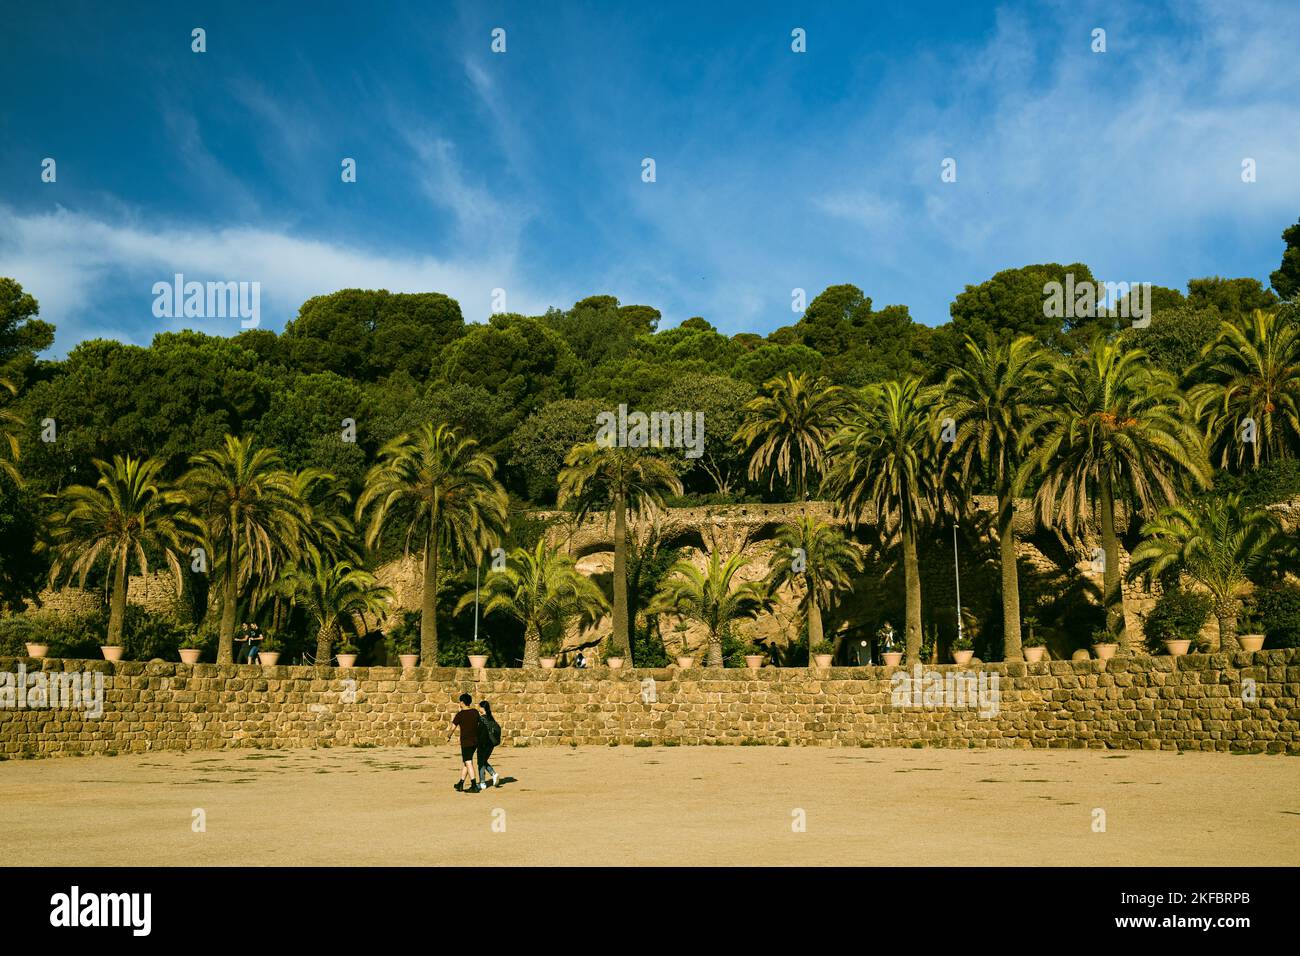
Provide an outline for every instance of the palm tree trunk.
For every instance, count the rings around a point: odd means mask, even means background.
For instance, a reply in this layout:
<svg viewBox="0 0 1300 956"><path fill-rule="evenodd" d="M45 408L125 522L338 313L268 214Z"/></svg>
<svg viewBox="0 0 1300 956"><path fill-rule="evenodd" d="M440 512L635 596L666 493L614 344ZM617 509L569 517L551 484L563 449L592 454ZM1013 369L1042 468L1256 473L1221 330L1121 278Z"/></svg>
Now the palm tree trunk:
<svg viewBox="0 0 1300 956"><path fill-rule="evenodd" d="M333 654L334 635L332 626L323 625L318 629L316 655L316 663L320 666L328 666Z"/></svg>
<svg viewBox="0 0 1300 956"><path fill-rule="evenodd" d="M523 666L527 668L539 667L541 639L540 628L534 624L530 624L526 626L525 637L525 644Z"/></svg>
<svg viewBox="0 0 1300 956"><path fill-rule="evenodd" d="M420 664L426 667L438 667L437 602L438 570L438 542L434 531L435 519L431 518L426 538L423 566L423 583L420 638Z"/></svg>
<svg viewBox="0 0 1300 956"><path fill-rule="evenodd" d="M915 531L909 519L905 517L902 522L901 533L904 565L906 617L905 631L906 649L906 662L909 666L920 662L921 634L921 588L916 538Z"/></svg>
<svg viewBox="0 0 1300 956"><path fill-rule="evenodd" d="M238 591L237 593L238 569L238 540L239 530L236 507L231 507L228 552L227 557L222 612L219 631L219 642L217 663L231 663L233 659L233 639L236 626Z"/></svg>
<svg viewBox="0 0 1300 956"><path fill-rule="evenodd" d="M614 496L615 522L615 541L613 581L612 638L615 647L626 660L629 666L634 666L628 629L627 552L627 531L626 500L622 492Z"/></svg>
<svg viewBox="0 0 1300 956"><path fill-rule="evenodd" d="M1018 661L1022 660L1021 630L1016 541L1014 529L1014 499L1005 491L999 500L998 529L1001 564L1001 582L1004 629L1003 661Z"/></svg>
<svg viewBox="0 0 1300 956"><path fill-rule="evenodd" d="M723 655L721 633L710 632L707 662L707 666L712 667L723 667Z"/></svg>
<svg viewBox="0 0 1300 956"><path fill-rule="evenodd" d="M808 665L811 669L814 665L814 650L824 638L822 614L814 593L811 588L808 597L807 627L808 633Z"/></svg>
<svg viewBox="0 0 1300 956"><path fill-rule="evenodd" d="M110 616L108 624L107 644L111 646L120 646L122 642L127 594L127 566L128 556L124 551L113 573L114 577L110 605Z"/></svg>
<svg viewBox="0 0 1300 956"><path fill-rule="evenodd" d="M1103 579L1103 604L1106 614L1106 628L1109 634L1116 636L1121 649L1126 652L1130 650L1125 621L1123 598L1120 575L1118 538L1115 529L1115 506L1110 475L1103 471L1100 482L1100 517L1102 545L1104 558Z"/></svg>
<svg viewBox="0 0 1300 956"><path fill-rule="evenodd" d="M1237 631L1237 615L1236 608L1232 605L1221 605L1215 608L1215 614L1218 622L1220 635L1219 649L1220 653L1230 653L1241 649L1236 637Z"/></svg>

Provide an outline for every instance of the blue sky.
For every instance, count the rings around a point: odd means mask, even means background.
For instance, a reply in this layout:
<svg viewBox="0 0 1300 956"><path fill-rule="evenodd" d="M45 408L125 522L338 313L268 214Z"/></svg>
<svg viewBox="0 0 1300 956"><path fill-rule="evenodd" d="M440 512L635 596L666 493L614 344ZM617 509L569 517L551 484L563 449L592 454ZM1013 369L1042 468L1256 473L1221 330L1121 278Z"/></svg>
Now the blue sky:
<svg viewBox="0 0 1300 956"><path fill-rule="evenodd" d="M1002 269L1040 261L1086 261L1100 278L1180 286L1204 274L1267 276L1281 258L1280 231L1300 216L1300 74L1295 61L1300 3L675 3L424 3L290 3L29 4L6 13L0 51L0 270L20 280L60 329L55 352L100 335L143 344L172 321L153 317L151 285L182 271L188 279L260 281L264 327L279 329L306 297L348 286L443 291L458 298L468 320L484 321L499 287L511 311L539 312L599 292L662 309L665 328L698 313L726 332L767 332L793 320L790 290L852 281L880 304L905 303L919 322L943 323L954 294ZM214 319L187 323L222 335L238 332L238 321ZM342 158L356 158L358 182L340 182ZM191 28L207 30L207 53L191 52ZM43 158L57 160L57 183L40 182ZM957 182L940 182L943 158L957 159ZM1241 182L1242 158L1256 159L1258 181ZM793 28L806 29L807 53L791 52ZM490 52L493 28L506 30L506 53ZM1106 29L1107 53L1090 51L1095 27ZM655 158L657 182L641 182L643 158Z"/></svg>

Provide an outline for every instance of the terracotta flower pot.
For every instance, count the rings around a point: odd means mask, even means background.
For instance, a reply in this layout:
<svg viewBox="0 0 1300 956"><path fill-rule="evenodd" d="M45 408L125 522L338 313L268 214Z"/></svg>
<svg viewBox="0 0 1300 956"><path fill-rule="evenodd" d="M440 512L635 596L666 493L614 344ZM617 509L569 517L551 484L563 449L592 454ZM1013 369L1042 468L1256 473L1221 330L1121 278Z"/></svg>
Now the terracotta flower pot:
<svg viewBox="0 0 1300 956"><path fill-rule="evenodd" d="M179 651L181 662L187 664L195 664L199 662L202 653L201 649L193 648L181 648Z"/></svg>
<svg viewBox="0 0 1300 956"><path fill-rule="evenodd" d="M48 652L48 645L43 643L26 643L26 650L29 657L34 658L44 658Z"/></svg>
<svg viewBox="0 0 1300 956"><path fill-rule="evenodd" d="M1042 661L1047 649L1043 646L1025 647L1021 649L1026 662L1034 663Z"/></svg>
<svg viewBox="0 0 1300 956"><path fill-rule="evenodd" d="M278 662L281 652L277 651L259 651L258 658L261 664L267 667L276 666Z"/></svg>
<svg viewBox="0 0 1300 956"><path fill-rule="evenodd" d="M958 665L964 665L968 664L973 656L973 650L953 650L952 654L954 661Z"/></svg>
<svg viewBox="0 0 1300 956"><path fill-rule="evenodd" d="M814 662L817 669L826 669L831 667L833 655L829 654L816 654L814 657Z"/></svg>
<svg viewBox="0 0 1300 956"><path fill-rule="evenodd" d="M468 655L470 667L474 669L485 669L489 655L476 655L472 654Z"/></svg>
<svg viewBox="0 0 1300 956"><path fill-rule="evenodd" d="M694 664L694 658L689 656L680 656L676 659L678 668L684 670L692 668Z"/></svg>
<svg viewBox="0 0 1300 956"><path fill-rule="evenodd" d="M885 666L900 666L903 656L903 652L887 652L882 654Z"/></svg>
<svg viewBox="0 0 1300 956"><path fill-rule="evenodd" d="M1096 644L1092 645L1092 649L1097 659L1109 659L1114 656L1118 648L1118 644L1114 643L1106 643L1102 644Z"/></svg>
<svg viewBox="0 0 1300 956"><path fill-rule="evenodd" d="M1263 644L1265 639L1265 635L1259 634L1248 634L1246 635L1238 635L1237 639L1240 644L1243 651L1254 652L1262 650Z"/></svg>
<svg viewBox="0 0 1300 956"><path fill-rule="evenodd" d="M101 645L101 651L105 660L112 661L120 661L123 653L123 648L119 645Z"/></svg>
<svg viewBox="0 0 1300 956"><path fill-rule="evenodd" d="M1167 653L1171 656L1183 656L1187 654L1191 644L1190 640L1164 640L1163 643Z"/></svg>
<svg viewBox="0 0 1300 956"><path fill-rule="evenodd" d="M416 667L418 662L418 654L400 654L399 657L400 666L404 669L410 669Z"/></svg>
<svg viewBox="0 0 1300 956"><path fill-rule="evenodd" d="M556 662L556 658L552 657L543 657L539 659L540 666L544 669L554 669Z"/></svg>
<svg viewBox="0 0 1300 956"><path fill-rule="evenodd" d="M622 668L624 663L624 659L620 657L611 657L606 659L606 664L609 669L614 670Z"/></svg>
<svg viewBox="0 0 1300 956"><path fill-rule="evenodd" d="M354 666L358 655L354 654L337 654L338 667L343 668L350 668Z"/></svg>
<svg viewBox="0 0 1300 956"><path fill-rule="evenodd" d="M764 659L764 655L745 655L744 659L746 664L747 668L754 670L761 669Z"/></svg>

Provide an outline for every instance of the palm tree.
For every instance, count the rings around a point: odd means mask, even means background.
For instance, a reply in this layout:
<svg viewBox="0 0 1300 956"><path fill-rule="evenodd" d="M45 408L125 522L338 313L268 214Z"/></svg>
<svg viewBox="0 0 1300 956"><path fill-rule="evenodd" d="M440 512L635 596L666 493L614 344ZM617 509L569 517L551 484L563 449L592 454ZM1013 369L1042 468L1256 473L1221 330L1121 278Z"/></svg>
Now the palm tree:
<svg viewBox="0 0 1300 956"><path fill-rule="evenodd" d="M997 495L997 532L1000 550L1003 617L1003 659L1013 661L1022 659L1019 589L1012 486L1021 463L1020 442L1027 424L1038 407L1042 394L1046 358L1031 336L1022 336L1004 344L991 336L984 348L967 336L965 343L965 361L952 366L944 386L946 406L940 418L952 420L953 435L943 466L960 476L966 488L981 478Z"/></svg>
<svg viewBox="0 0 1300 956"><path fill-rule="evenodd" d="M571 557L546 548L544 539L539 539L533 551L518 547L508 557L504 568L491 572L486 581L483 614L501 612L520 622L525 630L524 667L537 667L544 634L562 634L565 623L575 616L592 623L608 610L608 604L599 587L590 579L576 570L575 562ZM457 605L457 613L473 602L474 593L467 593Z"/></svg>
<svg viewBox="0 0 1300 956"><path fill-rule="evenodd" d="M381 585L371 571L356 566L350 561L330 561L318 551L312 549L301 562L288 567L277 583L277 590L297 605L305 607L317 630L316 660L318 664L328 664L345 625L355 623L355 616L370 613L378 616L385 611L393 591Z"/></svg>
<svg viewBox="0 0 1300 956"><path fill-rule="evenodd" d="M1156 576L1168 570L1180 571L1205 587L1211 597L1220 632L1220 649L1226 652L1237 648L1236 634L1240 597L1248 588L1252 576L1280 553L1280 523L1267 509L1245 506L1239 494L1222 497L1203 497L1186 503L1168 506L1142 527L1143 540L1133 554L1129 577Z"/></svg>
<svg viewBox="0 0 1300 956"><path fill-rule="evenodd" d="M178 595L182 587L183 576L180 556L189 540L193 540L201 530L188 509L186 495L165 483L160 476L165 464L162 460L115 456L111 465L99 459L93 462L100 475L95 487L76 485L64 489L56 498L61 508L50 516L50 540L55 555L50 574L51 583L67 572L78 576L83 587L86 575L106 556L110 589L110 613L107 638L108 645L121 645L125 616L129 569L133 559L141 574L148 575L148 551L162 554L174 576Z"/></svg>
<svg viewBox="0 0 1300 956"><path fill-rule="evenodd" d="M17 485L21 486L23 481L17 465L21 455L21 447L19 437L19 431L25 423L21 416L9 408L0 408L0 435L2 439L0 457L0 472L7 476ZM0 392L7 392L11 397L17 394L17 387L7 379L0 378Z"/></svg>
<svg viewBox="0 0 1300 956"><path fill-rule="evenodd" d="M434 667L438 661L437 600L440 567L445 551L449 557L480 559L481 554L497 542L507 523L508 496L496 477L496 459L481 450L475 440L461 437L455 428L427 423L414 433L398 436L380 450L380 460L369 470L355 508L358 522L369 508L371 514L365 537L367 547L374 548L388 522L398 520L405 526L405 549L408 554L413 540L421 541L423 548L423 585L420 639L421 662Z"/></svg>
<svg viewBox="0 0 1300 956"><path fill-rule="evenodd" d="M769 602L769 591L762 581L738 582L735 577L750 563L739 551L724 562L717 550L710 553L707 569L702 571L686 558L675 564L651 606L653 611L674 613L701 624L707 629L709 640L707 666L718 667L723 666L722 637L735 621L755 617Z"/></svg>
<svg viewBox="0 0 1300 956"><path fill-rule="evenodd" d="M806 373L795 374L787 372L784 377L774 377L763 386L761 393L745 405L745 420L733 438L747 445L750 455L748 475L752 481L767 476L770 490L778 478L793 483L799 503L807 499L811 478L819 479L825 468L827 447L841 421L846 405L846 396L842 388L809 378Z"/></svg>
<svg viewBox="0 0 1300 956"><path fill-rule="evenodd" d="M1015 484L1017 494L1033 476L1042 478L1035 497L1037 513L1044 526L1060 525L1073 534L1090 512L1098 517L1104 558L1103 593L1107 631L1128 649L1115 519L1117 502L1135 503L1146 515L1177 499L1180 485L1206 486L1211 478L1203 442L1172 376L1152 367L1142 349L1126 350L1098 335L1086 353L1056 362L1048 378L1049 384L1043 407L1031 420L1023 438L1024 464Z"/></svg>
<svg viewBox="0 0 1300 956"><path fill-rule="evenodd" d="M1191 389L1190 398L1210 437L1213 453L1220 467L1240 466L1247 460L1256 468L1262 462L1300 455L1300 323L1275 311L1255 310L1252 314L1224 324L1218 337L1206 347L1197 377L1206 379ZM1253 424L1254 435L1242 440L1247 420Z"/></svg>
<svg viewBox="0 0 1300 956"><path fill-rule="evenodd" d="M853 572L862 570L863 562L857 548L847 540L839 529L808 513L777 529L769 581L771 590L792 579L803 579L804 593L801 604L808 632L809 666L813 665L814 649L823 639L823 608L829 607L834 591L848 588Z"/></svg>
<svg viewBox="0 0 1300 956"><path fill-rule="evenodd" d="M558 477L559 489L558 502L561 507L573 502L576 506L576 520L581 521L594 510L610 506L614 517L614 547L612 641L619 652L632 664L632 650L629 632L627 565L628 543L628 516L663 507L665 494L682 494L682 484L664 458L637 448L609 447L592 442L574 446L566 457L566 465Z"/></svg>
<svg viewBox="0 0 1300 956"><path fill-rule="evenodd" d="M293 562L308 554L317 554L328 561L346 561L354 565L360 564L360 555L354 544L355 528L350 518L353 502L344 482L331 473L315 468L304 468L293 473L296 497L304 507L304 519L297 530L299 534L296 540L277 543L277 566ZM267 589L272 600L272 630L278 633L283 621L284 599L290 596L272 580ZM263 582L259 580L250 603L255 606L261 604L263 596Z"/></svg>
<svg viewBox="0 0 1300 956"><path fill-rule="evenodd" d="M222 609L219 632L218 663L231 663L240 588L254 579L273 579L277 568L294 555L310 513L299 495L301 488L293 473L285 469L277 452L266 448L254 448L253 439L226 435L222 446L190 457L191 468L182 480L197 513L203 517L208 547L215 551L214 562L223 573Z"/></svg>
<svg viewBox="0 0 1300 956"><path fill-rule="evenodd" d="M898 531L902 551L906 601L906 648L908 664L920 662L921 632L921 590L917 539L923 524L934 517L945 497L931 421L942 399L938 388L922 386L920 378L910 377L866 388L858 407L832 442L827 487L836 502L836 511L847 516L851 528L872 514L886 532Z"/></svg>

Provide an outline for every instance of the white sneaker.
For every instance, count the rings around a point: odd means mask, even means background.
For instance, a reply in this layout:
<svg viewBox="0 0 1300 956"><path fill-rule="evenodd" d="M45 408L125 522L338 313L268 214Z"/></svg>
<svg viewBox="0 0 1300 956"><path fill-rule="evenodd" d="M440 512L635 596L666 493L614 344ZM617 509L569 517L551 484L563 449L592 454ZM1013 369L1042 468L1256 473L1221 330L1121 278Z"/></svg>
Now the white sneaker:
<svg viewBox="0 0 1300 956"><path fill-rule="evenodd" d="M492 776L492 783L493 787L498 786L498 782L499 778L497 773L493 771Z"/></svg>

